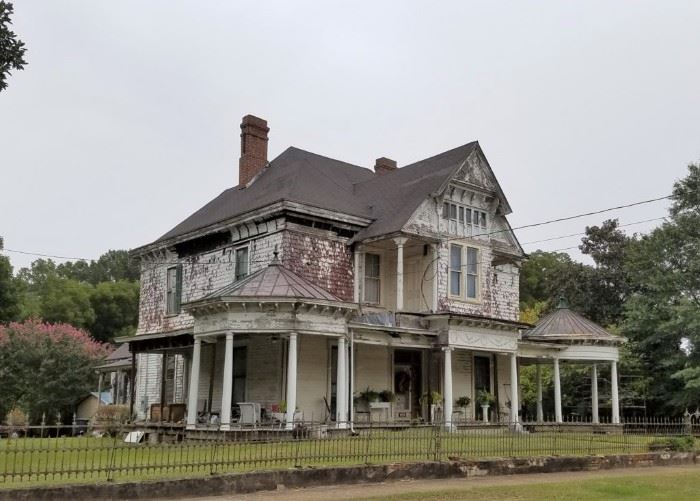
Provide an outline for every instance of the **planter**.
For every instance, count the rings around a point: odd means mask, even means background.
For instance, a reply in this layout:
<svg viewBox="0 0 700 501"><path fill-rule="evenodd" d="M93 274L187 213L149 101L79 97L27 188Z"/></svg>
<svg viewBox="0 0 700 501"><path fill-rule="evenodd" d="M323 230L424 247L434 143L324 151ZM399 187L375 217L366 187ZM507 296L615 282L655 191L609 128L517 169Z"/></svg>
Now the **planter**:
<svg viewBox="0 0 700 501"><path fill-rule="evenodd" d="M490 405L486 404L481 406L482 410L482 419L484 423L488 423L489 421L489 409Z"/></svg>

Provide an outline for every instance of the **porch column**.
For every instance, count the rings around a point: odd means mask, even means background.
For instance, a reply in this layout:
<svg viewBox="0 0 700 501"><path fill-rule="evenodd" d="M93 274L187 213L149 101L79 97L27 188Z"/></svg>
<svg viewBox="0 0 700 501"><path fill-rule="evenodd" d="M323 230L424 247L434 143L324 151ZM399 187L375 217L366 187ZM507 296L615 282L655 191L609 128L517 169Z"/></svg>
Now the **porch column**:
<svg viewBox="0 0 700 501"><path fill-rule="evenodd" d="M97 408L98 410L101 404L101 396L103 383L104 373L100 371L99 373L98 380L98 392L97 390L98 396L97 404ZM115 402L112 403L118 404L120 402Z"/></svg>
<svg viewBox="0 0 700 501"><path fill-rule="evenodd" d="M199 379L200 371L201 345L201 338L195 338L194 343L190 373L188 394L187 417L187 429L195 429L197 422L197 414Z"/></svg>
<svg viewBox="0 0 700 501"><path fill-rule="evenodd" d="M346 347L346 341L345 337L338 338L337 355L336 395L336 423L337 427L343 429L347 427L347 414L346 409L348 400L346 390L347 386Z"/></svg>
<svg viewBox="0 0 700 501"><path fill-rule="evenodd" d="M454 347L446 346L443 347L444 355L444 381L443 388L444 392L443 399L443 409L445 425L448 430L452 430L453 391L452 386L452 373L451 354Z"/></svg>
<svg viewBox="0 0 700 501"><path fill-rule="evenodd" d="M563 420L562 417L561 394L560 374L559 365L559 359L554 357L554 389L555 411L555 421L560 424Z"/></svg>
<svg viewBox="0 0 700 501"><path fill-rule="evenodd" d="M165 405L166 380L167 372L167 365L168 355L167 351L163 351L161 359L161 375L160 398L160 417L159 422L163 422L165 413L164 409Z"/></svg>
<svg viewBox="0 0 700 501"><path fill-rule="evenodd" d="M132 381L130 389L129 416L129 421L133 423L134 417L135 397L137 368L136 359L136 353L135 349L131 353L131 377Z"/></svg>
<svg viewBox="0 0 700 501"><path fill-rule="evenodd" d="M403 248L407 240L405 237L401 237L393 239L397 246L397 260L396 283L396 311L402 311L404 306L404 297L403 276L404 272L403 257Z"/></svg>
<svg viewBox="0 0 700 501"><path fill-rule="evenodd" d="M358 249L356 249L354 253L354 302L358 304L361 300L361 282L362 284L361 270L364 254L363 252Z"/></svg>
<svg viewBox="0 0 700 501"><path fill-rule="evenodd" d="M221 410L221 430L230 430L231 418L233 375L233 342L234 336L233 332L226 333L224 366L223 371L223 384Z"/></svg>
<svg viewBox="0 0 700 501"><path fill-rule="evenodd" d="M537 422L544 422L543 407L542 387L541 368L539 362L536 365L536 405L536 415Z"/></svg>
<svg viewBox="0 0 700 501"><path fill-rule="evenodd" d="M430 309L433 313L438 311L438 283L439 261L439 244L433 244L432 247L433 255L432 274L433 278L432 285L432 294L431 305Z"/></svg>
<svg viewBox="0 0 700 501"><path fill-rule="evenodd" d="M510 353L510 368L511 390L511 404L510 421L512 425L517 425L519 422L519 380L518 376L517 353Z"/></svg>
<svg viewBox="0 0 700 501"><path fill-rule="evenodd" d="M612 360L611 365L611 380L612 414L612 424L620 424L620 413L619 404L618 385L617 362Z"/></svg>
<svg viewBox="0 0 700 501"><path fill-rule="evenodd" d="M597 424L599 421L598 393L597 372L597 364L592 364L591 385L592 412L592 422Z"/></svg>
<svg viewBox="0 0 700 501"><path fill-rule="evenodd" d="M291 430L294 426L294 418L296 407L297 364L297 334L293 332L289 334L287 373L287 386L286 403L287 407L286 416L286 429Z"/></svg>

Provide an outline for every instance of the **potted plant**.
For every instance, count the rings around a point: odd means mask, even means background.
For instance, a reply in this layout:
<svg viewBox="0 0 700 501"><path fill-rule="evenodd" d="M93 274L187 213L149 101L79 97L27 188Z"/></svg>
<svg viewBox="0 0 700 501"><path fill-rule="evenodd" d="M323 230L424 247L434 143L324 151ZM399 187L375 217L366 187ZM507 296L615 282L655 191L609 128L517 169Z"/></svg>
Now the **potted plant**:
<svg viewBox="0 0 700 501"><path fill-rule="evenodd" d="M439 411L441 411L442 407L443 398L440 392L436 391L429 392L425 392L419 400L421 405L429 405L430 417L431 422L436 422L440 420L439 415Z"/></svg>
<svg viewBox="0 0 700 501"><path fill-rule="evenodd" d="M490 392L482 389L478 393L477 400L480 405L482 409L483 422L489 422L489 407L495 403L496 399L494 395Z"/></svg>
<svg viewBox="0 0 700 501"><path fill-rule="evenodd" d="M462 396L455 400L455 405L457 412L459 412L462 418L466 420L467 416L467 408L471 402L471 398L467 396Z"/></svg>
<svg viewBox="0 0 700 501"><path fill-rule="evenodd" d="M394 393L389 390L384 390L380 392L379 393L379 399L383 402L393 403L395 401L396 397Z"/></svg>

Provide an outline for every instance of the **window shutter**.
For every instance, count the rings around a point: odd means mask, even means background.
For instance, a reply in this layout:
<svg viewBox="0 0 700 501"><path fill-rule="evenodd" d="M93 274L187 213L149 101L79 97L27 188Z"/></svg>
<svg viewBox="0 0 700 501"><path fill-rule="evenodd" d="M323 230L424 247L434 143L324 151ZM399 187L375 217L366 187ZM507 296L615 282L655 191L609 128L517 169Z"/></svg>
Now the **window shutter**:
<svg viewBox="0 0 700 501"><path fill-rule="evenodd" d="M179 314L181 312L182 284L182 279L183 271L181 263L176 269L176 276L175 299L175 312Z"/></svg>

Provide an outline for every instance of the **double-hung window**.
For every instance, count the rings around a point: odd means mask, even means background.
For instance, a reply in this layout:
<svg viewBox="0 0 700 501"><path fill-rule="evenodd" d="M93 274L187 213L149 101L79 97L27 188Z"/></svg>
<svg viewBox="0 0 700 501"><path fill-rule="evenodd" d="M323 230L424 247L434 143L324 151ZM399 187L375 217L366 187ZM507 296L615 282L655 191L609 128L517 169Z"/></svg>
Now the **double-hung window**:
<svg viewBox="0 0 700 501"><path fill-rule="evenodd" d="M180 312L182 289L182 265L178 265L167 269L166 282L166 314L171 315L179 314Z"/></svg>
<svg viewBox="0 0 700 501"><path fill-rule="evenodd" d="M377 254L366 253L365 258L364 296L364 302L379 304L380 298L380 256Z"/></svg>
<svg viewBox="0 0 700 501"><path fill-rule="evenodd" d="M249 256L248 247L242 247L235 250L235 282L247 276L249 271Z"/></svg>
<svg viewBox="0 0 700 501"><path fill-rule="evenodd" d="M454 244L450 244L449 269L449 280L450 296L462 296L462 246Z"/></svg>
<svg viewBox="0 0 700 501"><path fill-rule="evenodd" d="M479 252L477 248L455 244L451 244L449 256L449 296L471 300L479 298L479 279L478 266Z"/></svg>

